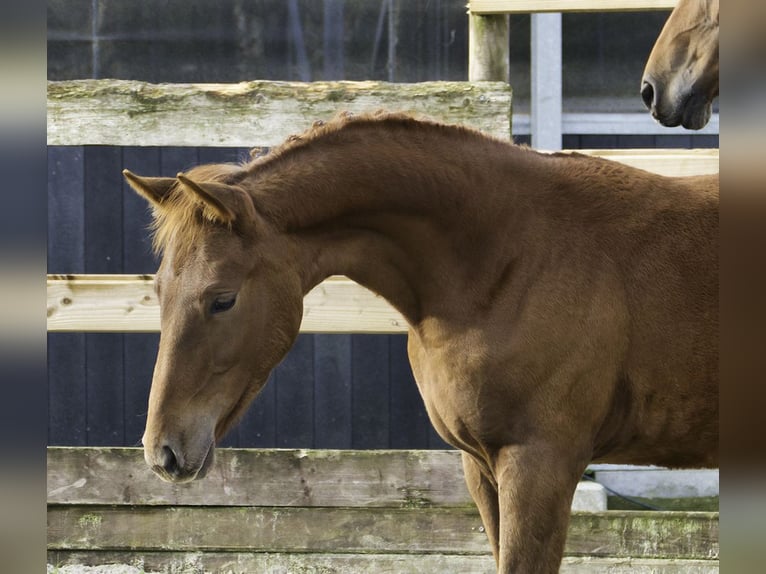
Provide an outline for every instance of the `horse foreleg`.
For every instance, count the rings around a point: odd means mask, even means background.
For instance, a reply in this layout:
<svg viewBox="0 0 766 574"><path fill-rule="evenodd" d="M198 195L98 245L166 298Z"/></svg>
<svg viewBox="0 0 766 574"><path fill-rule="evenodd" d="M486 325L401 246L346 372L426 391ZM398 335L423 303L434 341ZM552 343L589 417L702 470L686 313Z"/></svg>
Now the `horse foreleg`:
<svg viewBox="0 0 766 574"><path fill-rule="evenodd" d="M502 447L497 453L494 471L497 482L500 520L498 574L558 573L566 539L572 498L579 479L588 461L567 459L567 452L551 452L545 448L523 445Z"/></svg>
<svg viewBox="0 0 766 574"><path fill-rule="evenodd" d="M462 460L466 484L471 495L478 508L486 534L487 534L496 564L499 559L499 532L500 524L498 498L498 493L494 482L490 480L475 459L468 453L462 452Z"/></svg>

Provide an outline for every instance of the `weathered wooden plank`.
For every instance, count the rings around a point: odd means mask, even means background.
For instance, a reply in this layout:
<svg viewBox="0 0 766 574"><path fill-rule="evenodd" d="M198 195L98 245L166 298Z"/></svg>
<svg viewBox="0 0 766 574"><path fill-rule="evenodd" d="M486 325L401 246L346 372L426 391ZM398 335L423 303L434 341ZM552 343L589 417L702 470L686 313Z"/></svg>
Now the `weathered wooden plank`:
<svg viewBox="0 0 766 574"><path fill-rule="evenodd" d="M509 18L504 15L480 15L472 14L469 18L469 64L468 75L470 81L494 81L509 82L510 65L509 60L510 51L509 42L510 35Z"/></svg>
<svg viewBox="0 0 766 574"><path fill-rule="evenodd" d="M668 10L672 10L678 0L470 0L468 4L469 13L476 14L503 14L520 13L563 12L618 12Z"/></svg>
<svg viewBox="0 0 766 574"><path fill-rule="evenodd" d="M159 305L152 285L153 277L148 275L133 276L123 275L57 275L48 277L47 317L48 331L131 332L151 332L159 330ZM407 331L407 322L385 300L346 278L334 277L323 282L308 294L304 300L304 313L301 331L307 333L402 333Z"/></svg>
<svg viewBox="0 0 766 574"><path fill-rule="evenodd" d="M489 552L489 545L476 508L426 508L420 509L366 508L241 507L137 506L133 507L52 505L48 507L48 549L126 549L204 551L332 552L369 552L386 553L455 552L473 554Z"/></svg>
<svg viewBox="0 0 766 574"><path fill-rule="evenodd" d="M163 482L154 475L144 462L142 450L137 448L82 448L48 447L47 502L67 504L162 505L344 506L416 507L439 506L474 506L464 482L459 452L455 451L364 451L218 449L216 463L204 480L180 485Z"/></svg>
<svg viewBox="0 0 766 574"><path fill-rule="evenodd" d="M102 574L143 574L155 572L226 572L232 574L279 574L299 572L309 574L329 573L336 574L434 574L449 573L472 574L496 574L494 559L489 555L431 554L397 554L279 553L208 552L204 553L100 551L96 552L64 551L48 551L48 563L56 567L55 574L80 574L83 566L99 566L98 572ZM697 560L576 557L565 557L560 568L561 574L682 574L719 574L719 560Z"/></svg>
<svg viewBox="0 0 766 574"><path fill-rule="evenodd" d="M712 174L719 173L719 149L649 149L643 150L597 149L570 150L570 151L604 158L663 175L675 177L684 176Z"/></svg>
<svg viewBox="0 0 766 574"><path fill-rule="evenodd" d="M279 82L257 81L234 84L156 84L117 80L78 80L61 82L48 82L47 131L48 145L239 146L278 145L291 134L305 130L316 120L330 118L339 111L366 112L382 108L426 115L448 123L462 123L506 139L510 137L511 88L506 83L428 82L412 84L395 84L380 82Z"/></svg>
<svg viewBox="0 0 766 574"><path fill-rule="evenodd" d="M48 549L108 550L221 551L380 553L432 553L485 554L491 551L476 508L326 508L284 507L94 506L48 505ZM569 555L616 557L702 559L717 559L719 550L718 513L652 512L628 512L610 511L598 513L574 513L570 521L565 553Z"/></svg>

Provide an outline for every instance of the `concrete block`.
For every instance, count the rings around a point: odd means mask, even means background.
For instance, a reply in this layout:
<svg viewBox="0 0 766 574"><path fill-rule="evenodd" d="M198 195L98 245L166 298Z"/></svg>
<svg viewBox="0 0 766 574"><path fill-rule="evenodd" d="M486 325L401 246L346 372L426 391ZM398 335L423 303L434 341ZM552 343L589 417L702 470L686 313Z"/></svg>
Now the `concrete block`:
<svg viewBox="0 0 766 574"><path fill-rule="evenodd" d="M607 510L607 493L604 487L600 484L588 481L581 481L578 485L572 503L571 511L599 512Z"/></svg>
<svg viewBox="0 0 766 574"><path fill-rule="evenodd" d="M714 497L719 495L719 469L673 470L659 467L612 465L593 465L588 468L595 472L595 480L601 484L623 495L628 496L650 498L689 498Z"/></svg>

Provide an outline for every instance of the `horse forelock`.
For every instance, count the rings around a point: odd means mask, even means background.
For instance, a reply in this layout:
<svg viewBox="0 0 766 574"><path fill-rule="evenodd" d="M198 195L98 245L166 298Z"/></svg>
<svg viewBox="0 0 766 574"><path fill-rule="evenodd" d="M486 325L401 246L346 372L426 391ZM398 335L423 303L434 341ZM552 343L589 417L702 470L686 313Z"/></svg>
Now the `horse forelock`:
<svg viewBox="0 0 766 574"><path fill-rule="evenodd" d="M180 184L176 183L170 190L161 204L153 207L153 220L151 224L153 251L158 255L163 254L172 245L176 253L176 260L180 259L192 246L197 245L206 230L213 227L232 226L219 222L216 212L197 198L183 190ZM241 178L242 168L239 164L209 164L195 167L184 174L193 181L204 182L213 181L235 183Z"/></svg>

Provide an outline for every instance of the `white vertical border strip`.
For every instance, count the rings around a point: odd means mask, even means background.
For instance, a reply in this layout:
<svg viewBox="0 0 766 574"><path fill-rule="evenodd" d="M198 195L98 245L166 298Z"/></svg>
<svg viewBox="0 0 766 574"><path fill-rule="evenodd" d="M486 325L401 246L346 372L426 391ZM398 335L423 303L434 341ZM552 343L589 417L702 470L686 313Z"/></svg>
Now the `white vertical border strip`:
<svg viewBox="0 0 766 574"><path fill-rule="evenodd" d="M531 125L532 147L552 151L561 150L562 144L562 13L531 13Z"/></svg>

